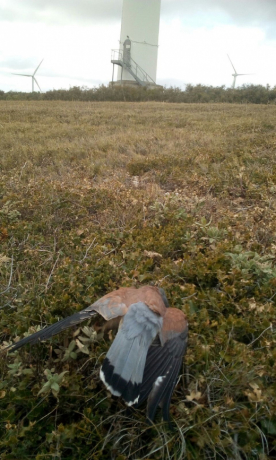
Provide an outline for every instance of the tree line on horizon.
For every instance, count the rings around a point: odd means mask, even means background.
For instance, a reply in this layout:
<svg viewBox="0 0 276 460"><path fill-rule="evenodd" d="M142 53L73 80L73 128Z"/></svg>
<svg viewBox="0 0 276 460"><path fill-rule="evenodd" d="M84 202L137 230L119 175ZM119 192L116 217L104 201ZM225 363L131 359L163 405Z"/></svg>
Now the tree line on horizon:
<svg viewBox="0 0 276 460"><path fill-rule="evenodd" d="M198 84L197 85L187 84L184 90L178 87L161 87L152 88L125 86L112 86L110 83L108 86L102 85L93 88L73 86L69 89L55 89L47 91L43 93L37 92L19 92L11 91L5 92L0 89L0 100L34 100L87 101L116 101L137 102L150 101L180 103L242 103L265 104L276 103L276 86L272 87L259 85L244 85L235 89L222 86L215 87Z"/></svg>

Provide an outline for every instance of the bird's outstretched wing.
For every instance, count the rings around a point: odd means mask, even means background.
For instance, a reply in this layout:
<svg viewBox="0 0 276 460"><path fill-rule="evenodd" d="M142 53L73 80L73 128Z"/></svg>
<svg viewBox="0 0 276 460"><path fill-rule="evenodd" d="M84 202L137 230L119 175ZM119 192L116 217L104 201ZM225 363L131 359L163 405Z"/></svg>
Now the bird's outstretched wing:
<svg viewBox="0 0 276 460"><path fill-rule="evenodd" d="M92 310L88 312L84 311L79 312L74 314L55 323L33 334L22 339L6 348L7 351L15 351L23 346L27 344L35 344L46 340L54 336L62 331L79 323L97 314L97 312Z"/></svg>
<svg viewBox="0 0 276 460"><path fill-rule="evenodd" d="M59 321L27 337L8 347L5 350L14 351L29 343L30 344L34 344L48 339L66 329L76 325L85 320L89 319L98 313L107 321L125 315L130 305L136 302L145 301L149 308L160 314L165 312L166 308L163 301L162 296L157 288L153 286L144 286L138 289L130 287L131 288L122 288L107 294L85 309Z"/></svg>
<svg viewBox="0 0 276 460"><path fill-rule="evenodd" d="M74 326L85 320L90 318L99 313L107 320L112 319L118 316L123 316L127 310L126 304L122 301L122 297L119 295L115 295L108 295L103 297L87 308L61 320L29 336L8 347L9 351L14 351L27 344L34 344L38 342L44 341L52 337L66 329Z"/></svg>
<svg viewBox="0 0 276 460"><path fill-rule="evenodd" d="M163 318L149 309L147 305L143 302L138 302L131 305L123 319L122 324L108 352L104 361L99 375L111 393L116 396L121 396L128 405L132 405L136 403L139 397L141 384L148 350L155 337L162 327L163 322Z"/></svg>
<svg viewBox="0 0 276 460"><path fill-rule="evenodd" d="M140 394L137 406L138 406L148 399L147 408L147 415L149 420L153 421L158 406L162 406L163 419L169 422L169 410L172 394L176 384L179 373L187 347L188 333L188 324L185 315L179 310L173 308L169 308L163 320L163 326L159 334L159 339L154 341L150 347L147 356L142 383L140 389Z"/></svg>

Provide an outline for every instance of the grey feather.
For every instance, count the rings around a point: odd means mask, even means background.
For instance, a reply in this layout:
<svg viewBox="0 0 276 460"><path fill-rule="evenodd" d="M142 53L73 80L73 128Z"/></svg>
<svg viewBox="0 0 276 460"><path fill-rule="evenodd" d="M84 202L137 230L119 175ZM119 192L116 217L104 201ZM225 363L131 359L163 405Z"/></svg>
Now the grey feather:
<svg viewBox="0 0 276 460"><path fill-rule="evenodd" d="M141 301L130 306L121 326L108 352L102 367L101 377L108 389L114 394L120 394L129 404L133 404L135 397L138 393L138 386L142 381L145 364L148 350L155 337L162 327L163 319L158 315L153 312ZM127 398L124 397L124 392L127 392Z"/></svg>

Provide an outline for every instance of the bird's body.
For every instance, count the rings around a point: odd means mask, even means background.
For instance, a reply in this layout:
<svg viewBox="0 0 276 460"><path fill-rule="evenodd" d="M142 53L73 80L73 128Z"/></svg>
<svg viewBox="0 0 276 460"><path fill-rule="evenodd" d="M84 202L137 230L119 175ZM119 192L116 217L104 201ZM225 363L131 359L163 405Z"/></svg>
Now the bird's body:
<svg viewBox="0 0 276 460"><path fill-rule="evenodd" d="M117 334L107 354L100 371L100 377L107 388L113 395L122 397L127 405L139 405L148 398L147 413L149 420L153 419L158 406L162 407L164 421L169 419L169 409L172 393L176 383L184 354L187 346L188 328L186 317L182 311L174 308L169 308L166 296L162 289L151 286L144 286L138 289L134 288L121 288L106 295L87 308L23 339L8 348L13 352L28 343L32 344L46 340L64 330L94 316L98 313L106 320L112 322L116 318L120 318L120 326Z"/></svg>

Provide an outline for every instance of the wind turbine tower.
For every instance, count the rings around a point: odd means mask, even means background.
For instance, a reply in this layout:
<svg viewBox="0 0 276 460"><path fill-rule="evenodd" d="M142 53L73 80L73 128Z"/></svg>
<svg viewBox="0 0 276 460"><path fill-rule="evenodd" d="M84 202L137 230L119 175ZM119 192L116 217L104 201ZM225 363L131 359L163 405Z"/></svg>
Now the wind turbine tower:
<svg viewBox="0 0 276 460"><path fill-rule="evenodd" d="M237 72L231 60L229 55L227 54L229 60L233 68L234 72L232 75L234 77L232 85L232 88L235 89L236 84L236 80L238 76L252 75L250 74L241 74L237 73Z"/></svg>
<svg viewBox="0 0 276 460"><path fill-rule="evenodd" d="M44 59L42 59L42 60L39 64L35 70L33 74L25 74L13 73L13 75L16 75L30 77L32 78L32 92L34 92L34 87L36 82L36 84L39 89L41 93L42 91L35 77L35 75L40 66Z"/></svg>
<svg viewBox="0 0 276 460"><path fill-rule="evenodd" d="M123 4L121 25L120 46L120 50L112 50L112 58L113 70L112 83L114 80L114 65L118 66L117 80L114 84L128 84L144 86L156 86L156 80L157 68L158 46L159 28L160 18L161 0L123 0Z"/></svg>

